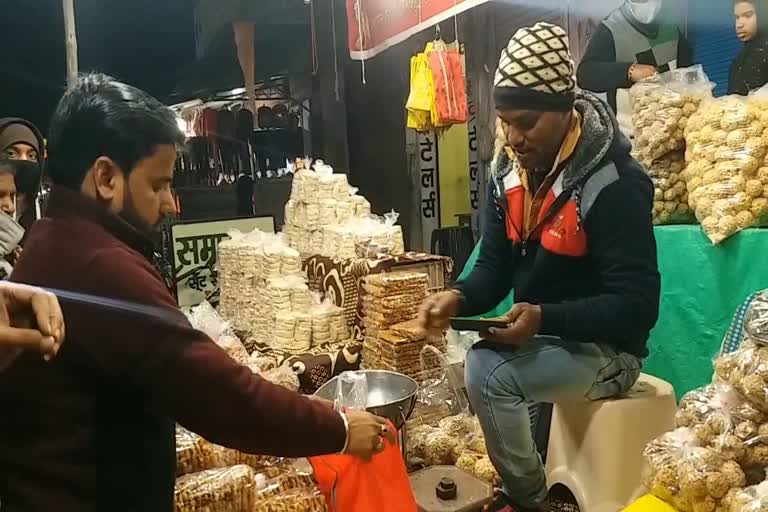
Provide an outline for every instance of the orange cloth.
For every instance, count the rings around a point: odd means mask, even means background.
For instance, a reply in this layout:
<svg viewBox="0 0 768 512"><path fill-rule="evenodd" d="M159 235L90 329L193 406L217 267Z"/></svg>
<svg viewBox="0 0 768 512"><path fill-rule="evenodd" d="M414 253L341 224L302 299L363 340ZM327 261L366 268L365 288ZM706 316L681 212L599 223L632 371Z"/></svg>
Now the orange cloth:
<svg viewBox="0 0 768 512"><path fill-rule="evenodd" d="M536 191L532 191L529 182L529 171L521 168L519 172L521 182L525 191L524 202L524 213L523 238L527 238L538 222L542 207L550 189L559 176L568 160L574 153L582 132L582 119L581 114L574 110L571 120L571 124L561 145L558 155L558 166L554 171L549 173ZM515 154L507 145L505 149L509 157L513 159Z"/></svg>
<svg viewBox="0 0 768 512"><path fill-rule="evenodd" d="M387 443L385 450L368 462L346 455L334 455L314 457L310 458L319 487L325 496L330 512L378 512L382 511L417 512L417 506L411 488L405 464L398 443L391 444ZM394 427L390 422L390 429L394 431Z"/></svg>

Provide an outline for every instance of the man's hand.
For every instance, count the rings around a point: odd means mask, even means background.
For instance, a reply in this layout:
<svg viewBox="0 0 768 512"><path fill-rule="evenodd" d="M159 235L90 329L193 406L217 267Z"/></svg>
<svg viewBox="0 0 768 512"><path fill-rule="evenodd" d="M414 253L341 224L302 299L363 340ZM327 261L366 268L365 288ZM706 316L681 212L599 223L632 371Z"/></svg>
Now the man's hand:
<svg viewBox="0 0 768 512"><path fill-rule="evenodd" d="M16 348L36 351L42 354L48 360L52 359L57 354L65 336L65 329L63 315L58 300L55 295L35 287L6 282L2 282L0 286L0 346L8 348Z"/></svg>
<svg viewBox="0 0 768 512"><path fill-rule="evenodd" d="M630 69L629 76L630 80L635 83L653 76L657 73L657 69L654 66L641 64L634 64Z"/></svg>
<svg viewBox="0 0 768 512"><path fill-rule="evenodd" d="M507 345L520 346L527 344L534 336L538 334L541 327L541 307L537 305L533 305L526 303L518 303L513 306L509 313L500 319L510 324L507 328L490 328L488 332L487 340L493 342Z"/></svg>
<svg viewBox="0 0 768 512"><path fill-rule="evenodd" d="M351 455L362 459L368 462L376 454L380 453L385 449L387 441L391 443L395 443L395 434L391 429L385 419L366 412L351 411L346 414L348 425L348 440L345 454Z"/></svg>
<svg viewBox="0 0 768 512"><path fill-rule="evenodd" d="M443 331L449 328L450 324L450 318L457 316L459 311L462 298L461 294L456 291L444 291L428 297L422 305L419 312L419 323L422 328L428 332Z"/></svg>

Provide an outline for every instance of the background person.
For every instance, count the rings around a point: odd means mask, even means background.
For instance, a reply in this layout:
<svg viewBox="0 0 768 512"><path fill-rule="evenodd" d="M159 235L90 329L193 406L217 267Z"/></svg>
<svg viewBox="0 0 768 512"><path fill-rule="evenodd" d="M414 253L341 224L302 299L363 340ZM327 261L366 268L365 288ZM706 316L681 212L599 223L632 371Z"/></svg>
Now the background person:
<svg viewBox="0 0 768 512"><path fill-rule="evenodd" d="M5 118L0 120L0 154L6 158L18 162L16 180L18 199L17 212L20 224L27 230L32 223L40 217L39 195L44 166L44 142L41 133L31 122L17 118Z"/></svg>
<svg viewBox="0 0 768 512"><path fill-rule="evenodd" d="M675 25L658 20L663 4L662 0L627 0L624 4L609 15L598 25L589 43L577 72L578 83L581 88L598 93L605 93L607 101L616 115L620 126L625 135L632 137L633 129L631 117L632 112L628 89L635 83L659 73L692 65L692 55L687 41Z"/></svg>
<svg viewBox="0 0 768 512"><path fill-rule="evenodd" d="M0 158L0 280L8 279L21 250L19 245L24 235L24 230L16 221L16 206L17 202L16 193L16 162Z"/></svg>
<svg viewBox="0 0 768 512"><path fill-rule="evenodd" d="M728 87L728 94L746 95L751 91L759 88L768 83L768 11L765 0L736 0L734 4L735 25L737 37L745 44L733 62L730 68Z"/></svg>

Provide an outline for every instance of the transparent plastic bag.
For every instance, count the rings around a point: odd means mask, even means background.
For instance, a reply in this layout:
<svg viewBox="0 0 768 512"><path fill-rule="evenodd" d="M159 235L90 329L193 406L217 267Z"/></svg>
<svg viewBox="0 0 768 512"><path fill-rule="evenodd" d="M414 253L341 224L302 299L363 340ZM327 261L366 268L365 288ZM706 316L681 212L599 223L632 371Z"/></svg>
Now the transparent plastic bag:
<svg viewBox="0 0 768 512"><path fill-rule="evenodd" d="M352 410L365 411L368 403L368 392L367 377L364 372L347 371L342 373L337 379L337 385L334 405L337 410L341 410L345 409Z"/></svg>
<svg viewBox="0 0 768 512"><path fill-rule="evenodd" d="M754 343L761 345L768 345L768 291L764 291L757 294L752 300L749 306L744 322L744 330L749 339Z"/></svg>
<svg viewBox="0 0 768 512"><path fill-rule="evenodd" d="M264 379L272 383L293 391L298 391L300 384L298 376L296 374L288 364L284 364L279 367L257 372Z"/></svg>
<svg viewBox="0 0 768 512"><path fill-rule="evenodd" d="M683 428L665 434L648 444L644 453L648 464L648 470L644 476L645 482L652 494L669 503L681 512L715 512L730 490L742 487L746 484L746 476L737 462L728 460L720 454L710 449L698 446L692 430Z"/></svg>
<svg viewBox="0 0 768 512"><path fill-rule="evenodd" d="M715 373L721 379L729 383L737 390L751 403L761 411L768 413L768 347L761 347L750 341L745 341L740 349L717 358L715 362Z"/></svg>
<svg viewBox="0 0 768 512"><path fill-rule="evenodd" d="M263 512L325 512L329 511L326 499L319 489L315 488L302 488L289 490L275 495L261 496L257 494L254 511Z"/></svg>
<svg viewBox="0 0 768 512"><path fill-rule="evenodd" d="M692 429L699 443L714 450L729 460L734 460L746 467L768 464L766 448L762 443L766 429L763 425L768 421L768 417L740 395L738 391L729 384L719 382L693 391L684 396L681 402L675 419L677 427L688 427Z"/></svg>
<svg viewBox="0 0 768 512"><path fill-rule="evenodd" d="M237 337L231 327L231 324L223 319L215 309L206 300L199 305L194 307L187 314L187 317L193 327L198 330L203 332L207 335L231 357L240 364L247 364L250 356L248 351L244 345Z"/></svg>
<svg viewBox="0 0 768 512"><path fill-rule="evenodd" d="M206 470L224 467L227 465L228 460L224 459L221 452L217 447L200 436L187 430L180 426L176 426L176 475L180 476L193 473L197 473Z"/></svg>
<svg viewBox="0 0 768 512"><path fill-rule="evenodd" d="M730 96L704 102L696 113L691 117L686 130L686 165L685 175L689 196L689 204L710 240L717 244L743 229L764 224L768 213L768 167L765 160L768 147L768 118L760 100Z"/></svg>
<svg viewBox="0 0 768 512"><path fill-rule="evenodd" d="M686 184L683 178L683 172L685 167L684 156L682 152L677 151L668 154L652 162L647 169L654 186L653 222L655 225L691 223L696 219L688 204L688 194Z"/></svg>
<svg viewBox="0 0 768 512"><path fill-rule="evenodd" d="M669 153L683 150L685 146L684 130L687 126L690 116L694 114L703 100L711 98L714 85L707 77L700 64L689 68L682 68L659 74L635 84L630 90L633 112L633 124L636 135L634 146L635 155L645 166L650 168L656 160L663 157Z"/></svg>
<svg viewBox="0 0 768 512"><path fill-rule="evenodd" d="M228 334L231 330L231 324L222 318L209 302L205 301L200 304L192 308L186 315L192 327L204 333L212 339L217 340L221 335Z"/></svg>
<svg viewBox="0 0 768 512"><path fill-rule="evenodd" d="M764 512L768 511L768 482L763 482L759 484L742 489L735 489L729 492L722 501L724 512Z"/></svg>
<svg viewBox="0 0 768 512"><path fill-rule="evenodd" d="M468 401L464 393L462 383L458 381L448 364L444 354L438 349L431 345L425 345L420 352L420 364L423 371L434 366L427 362L431 357L437 360L441 373L439 378L426 380L421 384L417 393L416 405L408 423L409 429L423 425L437 427L442 419L462 413L468 409Z"/></svg>
<svg viewBox="0 0 768 512"><path fill-rule="evenodd" d="M176 512L217 512L248 511L255 510L256 495L255 474L252 468L244 465L239 465L227 468L210 470L182 476L176 480L174 501Z"/></svg>
<svg viewBox="0 0 768 512"><path fill-rule="evenodd" d="M268 478L263 472L256 475L258 498L266 498L280 495L297 489L316 490L317 487L313 478L310 465L309 471L305 471L292 467L275 477Z"/></svg>

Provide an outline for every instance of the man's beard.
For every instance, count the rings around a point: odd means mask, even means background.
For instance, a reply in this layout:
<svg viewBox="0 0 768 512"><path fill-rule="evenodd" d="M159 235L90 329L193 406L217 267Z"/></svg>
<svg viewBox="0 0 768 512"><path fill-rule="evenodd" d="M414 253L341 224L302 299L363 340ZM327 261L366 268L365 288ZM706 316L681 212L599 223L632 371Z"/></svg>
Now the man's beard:
<svg viewBox="0 0 768 512"><path fill-rule="evenodd" d="M130 192L126 190L124 198L124 206L119 215L122 219L157 246L161 243L161 233L159 228L162 222L162 219L155 225L150 224L142 218L135 207Z"/></svg>

